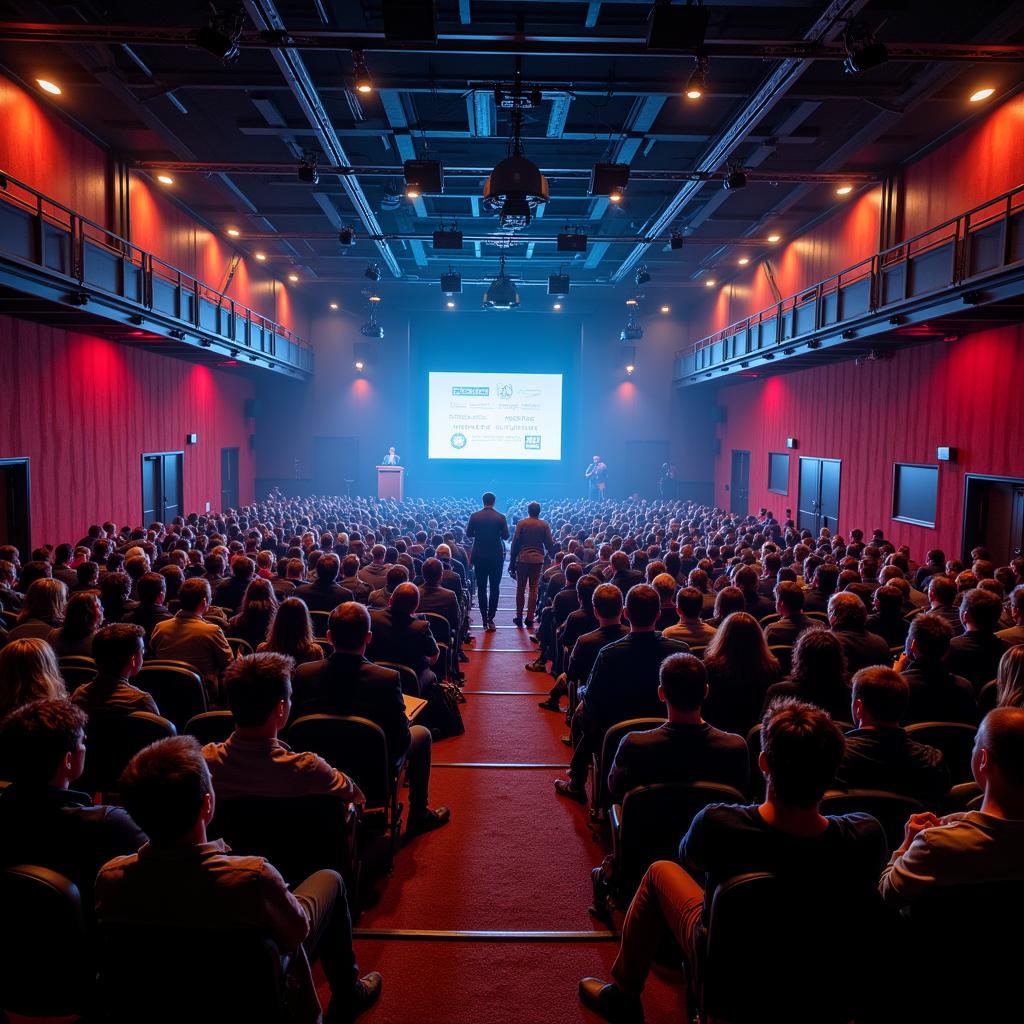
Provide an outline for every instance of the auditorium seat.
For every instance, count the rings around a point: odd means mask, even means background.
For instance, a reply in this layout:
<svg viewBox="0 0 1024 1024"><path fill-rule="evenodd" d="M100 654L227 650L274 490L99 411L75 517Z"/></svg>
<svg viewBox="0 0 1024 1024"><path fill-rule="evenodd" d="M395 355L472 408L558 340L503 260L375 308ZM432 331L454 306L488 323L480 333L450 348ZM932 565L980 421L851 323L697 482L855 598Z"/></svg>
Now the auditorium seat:
<svg viewBox="0 0 1024 1024"><path fill-rule="evenodd" d="M157 740L176 735L175 726L170 720L147 712L133 712L128 714L117 713L95 714L89 720L85 770L75 785L77 789L90 794L100 793L105 796L116 793L119 778L132 756L144 747Z"/></svg>
<svg viewBox="0 0 1024 1024"><path fill-rule="evenodd" d="M606 729L600 748L593 755L591 768L590 803L591 817L595 820L603 821L607 813L606 805L608 800L607 777L619 745L624 737L631 732L657 728L665 723L665 718L642 717L623 720Z"/></svg>
<svg viewBox="0 0 1024 1024"><path fill-rule="evenodd" d="M156 662L146 662L135 678L134 684L152 695L162 716L170 720L178 732L182 732L189 720L207 710L205 691L201 677L192 669L184 665Z"/></svg>
<svg viewBox="0 0 1024 1024"><path fill-rule="evenodd" d="M231 734L234 728L234 719L230 710L213 710L196 714L187 721L182 731L186 734L194 736L201 745L225 741Z"/></svg>
<svg viewBox="0 0 1024 1024"><path fill-rule="evenodd" d="M826 815L841 815L856 812L868 813L875 817L883 827L890 853L903 843L905 824L912 814L921 813L927 809L919 802L902 794L887 791L863 789L829 790L821 801L821 814Z"/></svg>
<svg viewBox="0 0 1024 1024"><path fill-rule="evenodd" d="M914 723L906 727L906 732L911 740L938 748L943 754L953 784L971 781L973 777L971 767L972 751L977 730L973 726L957 722L938 722L930 721Z"/></svg>

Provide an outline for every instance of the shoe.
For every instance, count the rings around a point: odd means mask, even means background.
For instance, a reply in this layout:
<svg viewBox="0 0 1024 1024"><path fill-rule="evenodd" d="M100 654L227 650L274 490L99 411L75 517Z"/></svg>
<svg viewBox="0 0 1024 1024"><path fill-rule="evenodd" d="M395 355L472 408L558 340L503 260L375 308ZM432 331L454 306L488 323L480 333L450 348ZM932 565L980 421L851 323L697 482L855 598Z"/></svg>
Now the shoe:
<svg viewBox="0 0 1024 1024"><path fill-rule="evenodd" d="M461 649L458 653L458 663L468 663L470 659Z"/></svg>
<svg viewBox="0 0 1024 1024"><path fill-rule="evenodd" d="M378 972L371 972L359 980L356 984L351 997L344 1006L340 1005L336 997L332 997L328 1011L324 1018L325 1024L350 1024L366 1011L379 998L382 988L382 975Z"/></svg>
<svg viewBox="0 0 1024 1024"><path fill-rule="evenodd" d="M572 748L573 746L572 740L570 735L565 735L560 738L561 743L566 746Z"/></svg>
<svg viewBox="0 0 1024 1024"><path fill-rule="evenodd" d="M518 616L513 618L513 624L518 628L523 628L523 620Z"/></svg>
<svg viewBox="0 0 1024 1024"><path fill-rule="evenodd" d="M434 830L447 824L450 819L450 811L448 807L443 806L433 809L426 809L414 817L410 816L406 826L406 834L410 837Z"/></svg>
<svg viewBox="0 0 1024 1024"><path fill-rule="evenodd" d="M554 784L554 788L559 795L564 796L577 802L586 805L588 797L584 788L578 786L570 780L557 779Z"/></svg>
<svg viewBox="0 0 1024 1024"><path fill-rule="evenodd" d="M528 629L532 629L534 625L534 621L532 618L528 618L525 620L525 624Z"/></svg>
<svg viewBox="0 0 1024 1024"><path fill-rule="evenodd" d="M535 634L529 634L528 638L532 643L537 644L540 642Z"/></svg>
<svg viewBox="0 0 1024 1024"><path fill-rule="evenodd" d="M623 992L613 983L606 983L599 978L588 977L581 980L579 984L579 996L584 1005L611 1024L643 1024L644 1020L643 1008L639 997L630 996Z"/></svg>
<svg viewBox="0 0 1024 1024"><path fill-rule="evenodd" d="M550 698L538 703L538 707L542 709L556 712L560 712L561 708L559 702Z"/></svg>
<svg viewBox="0 0 1024 1024"><path fill-rule="evenodd" d="M492 619L486 620L485 629L486 632L492 632L496 631L496 627L494 622Z"/></svg>
<svg viewBox="0 0 1024 1024"><path fill-rule="evenodd" d="M533 672L547 672L547 662L539 659L525 665L526 670Z"/></svg>

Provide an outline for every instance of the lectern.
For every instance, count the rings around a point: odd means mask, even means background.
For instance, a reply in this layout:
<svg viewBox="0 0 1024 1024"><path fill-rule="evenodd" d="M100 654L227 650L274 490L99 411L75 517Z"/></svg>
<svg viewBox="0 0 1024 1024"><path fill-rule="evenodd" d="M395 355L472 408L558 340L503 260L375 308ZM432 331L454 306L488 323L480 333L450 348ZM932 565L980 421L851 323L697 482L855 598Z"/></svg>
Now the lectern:
<svg viewBox="0 0 1024 1024"><path fill-rule="evenodd" d="M377 465L378 499L393 499L399 502L403 500L403 483L404 467L391 465Z"/></svg>

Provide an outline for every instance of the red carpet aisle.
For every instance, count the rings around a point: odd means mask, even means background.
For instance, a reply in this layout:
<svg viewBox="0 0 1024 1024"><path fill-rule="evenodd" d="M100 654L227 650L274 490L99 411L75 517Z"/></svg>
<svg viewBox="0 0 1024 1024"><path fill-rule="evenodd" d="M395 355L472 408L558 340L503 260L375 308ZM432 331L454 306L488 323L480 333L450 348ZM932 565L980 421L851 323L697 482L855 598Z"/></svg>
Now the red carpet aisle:
<svg viewBox="0 0 1024 1024"><path fill-rule="evenodd" d="M586 912L590 899L590 868L600 862L602 850L590 837L585 809L555 797L551 783L563 771L569 751L558 740L566 730L561 717L536 708L551 678L524 670L533 649L525 631L512 628L511 585L506 577L495 633L484 633L477 618L467 675L464 736L435 744L431 802L452 807L452 824L401 849L393 876L383 882L380 902L362 915L356 937L361 970L381 970L385 980L381 1002L364 1018L368 1024L573 1024L598 1020L581 1007L575 992L579 978L590 973L607 976L618 945ZM673 988L655 976L644 999L650 1024L679 1024L683 1004Z"/></svg>

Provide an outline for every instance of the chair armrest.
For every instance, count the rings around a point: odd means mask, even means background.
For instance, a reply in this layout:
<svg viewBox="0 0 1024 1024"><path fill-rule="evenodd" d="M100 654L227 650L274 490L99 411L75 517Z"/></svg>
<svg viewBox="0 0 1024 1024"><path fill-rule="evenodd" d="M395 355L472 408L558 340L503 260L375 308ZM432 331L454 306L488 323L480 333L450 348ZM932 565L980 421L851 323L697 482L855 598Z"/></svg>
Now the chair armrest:
<svg viewBox="0 0 1024 1024"><path fill-rule="evenodd" d="M609 821L611 837L612 853L614 859L618 860L619 856L620 835L622 808L621 804L616 803L611 806L609 813Z"/></svg>

